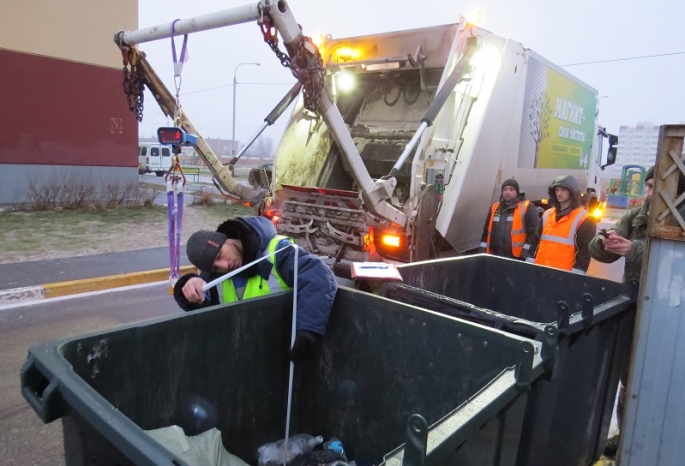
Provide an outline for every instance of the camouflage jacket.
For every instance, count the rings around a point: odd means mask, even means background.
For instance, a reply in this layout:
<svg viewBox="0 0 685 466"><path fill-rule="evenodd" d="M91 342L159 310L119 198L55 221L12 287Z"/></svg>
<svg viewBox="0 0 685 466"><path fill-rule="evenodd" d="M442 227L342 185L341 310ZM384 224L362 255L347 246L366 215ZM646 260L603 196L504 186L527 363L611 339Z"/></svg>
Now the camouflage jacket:
<svg viewBox="0 0 685 466"><path fill-rule="evenodd" d="M645 200L642 206L634 208L625 214L610 230L614 230L621 236L632 241L632 249L625 259L624 274L624 282L629 282L632 278L639 282L642 263L642 258L646 243L647 235L649 204L649 200ZM589 250L592 257L599 262L610 263L617 260L622 256L605 251L602 241L602 235L596 235L589 245Z"/></svg>

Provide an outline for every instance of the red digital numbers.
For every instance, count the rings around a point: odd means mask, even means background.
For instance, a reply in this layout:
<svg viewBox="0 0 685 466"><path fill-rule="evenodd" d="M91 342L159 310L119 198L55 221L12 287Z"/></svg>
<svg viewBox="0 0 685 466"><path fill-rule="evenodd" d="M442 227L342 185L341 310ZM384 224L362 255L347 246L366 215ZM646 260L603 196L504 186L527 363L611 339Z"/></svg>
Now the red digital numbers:
<svg viewBox="0 0 685 466"><path fill-rule="evenodd" d="M178 145L184 144L184 136L182 131L177 128L158 128L158 139L161 144Z"/></svg>

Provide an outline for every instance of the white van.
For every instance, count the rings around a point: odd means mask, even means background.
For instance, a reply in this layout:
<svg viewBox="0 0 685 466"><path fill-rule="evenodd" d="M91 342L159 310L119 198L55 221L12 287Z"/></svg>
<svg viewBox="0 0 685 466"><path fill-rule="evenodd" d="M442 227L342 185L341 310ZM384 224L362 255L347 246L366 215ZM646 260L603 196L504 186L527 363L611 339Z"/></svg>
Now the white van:
<svg viewBox="0 0 685 466"><path fill-rule="evenodd" d="M172 161L171 150L170 146L155 143L141 142L139 145L139 172L141 174L154 172L159 177L165 175L171 166Z"/></svg>
<svg viewBox="0 0 685 466"><path fill-rule="evenodd" d="M148 147L144 145L139 145L139 152L138 157L139 163L138 168L140 176L150 172L149 165L148 151Z"/></svg>

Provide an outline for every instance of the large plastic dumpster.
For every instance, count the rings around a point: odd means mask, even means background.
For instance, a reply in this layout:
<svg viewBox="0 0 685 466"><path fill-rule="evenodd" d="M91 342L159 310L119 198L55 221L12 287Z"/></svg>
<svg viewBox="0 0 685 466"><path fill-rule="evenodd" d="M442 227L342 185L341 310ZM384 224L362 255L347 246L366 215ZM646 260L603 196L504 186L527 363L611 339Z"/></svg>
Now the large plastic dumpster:
<svg viewBox="0 0 685 466"><path fill-rule="evenodd" d="M535 341L354 290L341 288L336 297L326 336L296 368L291 432L342 438L348 456L359 464L420 464L515 465L529 388L543 373L543 346ZM288 367L285 350L289 341L292 293L285 293L225 306L220 306L107 332L32 347L21 374L23 396L46 423L62 417L67 465L154 464L183 464L143 431L178 424L191 436L214 425L221 431L225 449L254 465L257 446L284 437ZM216 423L201 421L191 415L192 411L209 412L217 411Z"/></svg>
<svg viewBox="0 0 685 466"><path fill-rule="evenodd" d="M558 345L555 357L547 367L554 370L532 387L517 464L521 466L586 466L598 459L604 449L611 419L621 365L630 341L634 317L635 301L629 286L618 283L489 255L476 255L464 257L415 263L399 267L403 280L402 284L385 284L380 294L396 300L487 325L520 335L541 340L548 338L550 324L558 328Z"/></svg>

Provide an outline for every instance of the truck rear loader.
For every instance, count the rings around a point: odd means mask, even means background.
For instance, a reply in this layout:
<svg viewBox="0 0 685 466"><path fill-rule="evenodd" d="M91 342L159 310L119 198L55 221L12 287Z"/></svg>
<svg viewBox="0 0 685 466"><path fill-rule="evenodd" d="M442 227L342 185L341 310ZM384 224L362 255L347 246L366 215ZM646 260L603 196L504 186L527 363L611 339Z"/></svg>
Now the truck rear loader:
<svg viewBox="0 0 685 466"><path fill-rule="evenodd" d="M462 20L461 23L326 41L319 47L326 67L326 87L342 118L323 120L298 101L275 156L273 196L266 199L265 214L278 219L278 229L312 251L340 259L416 261L434 257L445 251L467 252L477 248L489 206L500 197L500 185L507 178L516 178L530 201L545 209L550 181L560 175L573 175L579 182L586 206L592 211L599 206L601 151L596 121L597 91L520 43L497 36ZM389 204L401 214L394 218L374 210L372 190L380 184L387 188ZM364 186L358 172L368 173L373 187Z"/></svg>

